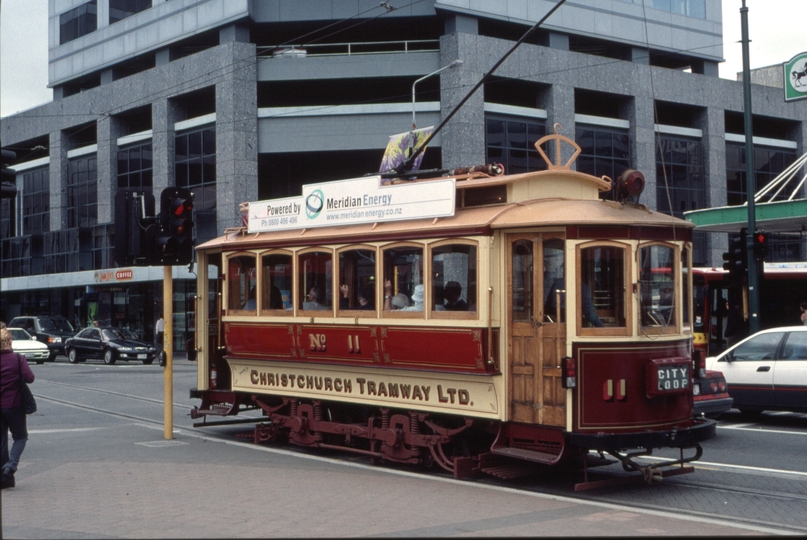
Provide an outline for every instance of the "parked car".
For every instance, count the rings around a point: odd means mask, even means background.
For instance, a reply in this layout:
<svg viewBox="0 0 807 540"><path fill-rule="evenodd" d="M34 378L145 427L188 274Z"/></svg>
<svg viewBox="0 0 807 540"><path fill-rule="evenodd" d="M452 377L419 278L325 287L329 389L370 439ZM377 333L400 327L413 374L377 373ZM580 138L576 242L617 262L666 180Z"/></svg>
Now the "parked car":
<svg viewBox="0 0 807 540"><path fill-rule="evenodd" d="M706 358L706 369L722 371L728 384L728 391L734 401L733 406L744 412L757 412L765 410L778 410L807 412L807 325L775 328L761 331L745 339L717 356Z"/></svg>
<svg viewBox="0 0 807 540"><path fill-rule="evenodd" d="M50 354L49 349L46 345L40 342L23 329L10 327L8 329L12 336L12 348L14 352L24 355L27 361L34 361L38 364L42 364L47 360Z"/></svg>
<svg viewBox="0 0 807 540"><path fill-rule="evenodd" d="M8 325L9 327L22 328L39 341L45 344L51 350L47 361L54 361L57 355L65 355L64 340L74 335L76 331L66 318L58 316L21 316L13 318Z"/></svg>
<svg viewBox="0 0 807 540"><path fill-rule="evenodd" d="M159 356L160 350L156 345L139 340L128 330L112 327L90 327L82 330L73 337L68 339L64 344L69 363L83 362L90 358L101 359L107 364L114 364L117 360L127 361L134 360L141 361L145 364L151 364Z"/></svg>

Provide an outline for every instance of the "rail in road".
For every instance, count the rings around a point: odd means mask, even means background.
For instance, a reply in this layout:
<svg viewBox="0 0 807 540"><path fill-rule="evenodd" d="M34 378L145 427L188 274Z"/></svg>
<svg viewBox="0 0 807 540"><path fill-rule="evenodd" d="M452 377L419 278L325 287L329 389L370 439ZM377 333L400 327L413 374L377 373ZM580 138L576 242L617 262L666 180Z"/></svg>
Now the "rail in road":
<svg viewBox="0 0 807 540"><path fill-rule="evenodd" d="M775 413L749 417L731 411L718 421L718 437L705 443L703 460L697 463L695 474L667 478L651 487L640 483L623 484L582 493L573 492L573 484L580 480L558 471L509 481L489 478L474 482L475 487L578 500L630 511L638 511L742 528L750 532L768 534L807 534L807 462L803 458L803 448L807 447L807 414ZM31 386L40 403L49 403L58 409L71 410L69 422L39 428L35 417L29 417L30 445L35 446L40 436L60 430L91 430L86 415L100 415L112 421L122 420L153 428L155 438L163 425L162 368L128 364L110 366L89 364L73 365L57 362L34 367L38 380ZM195 364L179 361L175 368L174 399L175 430L181 437L223 442L242 448L300 459L338 462L351 467L366 467L387 474L405 474L467 487L468 482L456 482L441 472L374 466L365 458L282 446L263 447L245 441L241 435L251 432L250 425L221 426L193 429L188 414L196 402L188 398L188 391L195 383ZM620 466L612 465L595 471L603 478L625 475ZM656 459L665 459L662 452Z"/></svg>

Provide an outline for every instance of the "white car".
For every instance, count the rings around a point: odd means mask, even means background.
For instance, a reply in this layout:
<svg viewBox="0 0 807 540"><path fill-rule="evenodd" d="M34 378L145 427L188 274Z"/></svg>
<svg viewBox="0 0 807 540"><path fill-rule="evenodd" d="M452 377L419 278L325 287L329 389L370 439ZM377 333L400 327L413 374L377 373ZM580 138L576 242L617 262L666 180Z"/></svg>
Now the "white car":
<svg viewBox="0 0 807 540"><path fill-rule="evenodd" d="M34 361L38 364L44 363L50 355L48 346L40 342L22 328L7 328L12 335L12 348L14 352L24 355L27 361Z"/></svg>
<svg viewBox="0 0 807 540"><path fill-rule="evenodd" d="M764 410L777 410L807 412L807 326L792 326L763 330L745 339L717 356L706 358L706 370L720 370L726 378L729 394L733 399L733 407L745 412L758 412Z"/></svg>

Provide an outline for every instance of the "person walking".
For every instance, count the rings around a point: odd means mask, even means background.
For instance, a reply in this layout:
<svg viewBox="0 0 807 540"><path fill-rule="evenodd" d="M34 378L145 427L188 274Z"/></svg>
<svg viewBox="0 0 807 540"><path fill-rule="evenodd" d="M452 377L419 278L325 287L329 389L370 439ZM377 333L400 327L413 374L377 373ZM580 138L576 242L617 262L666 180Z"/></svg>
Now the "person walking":
<svg viewBox="0 0 807 540"><path fill-rule="evenodd" d="M26 415L21 403L20 386L20 378L24 379L28 383L34 382L35 376L24 357L12 351L12 334L4 327L0 332L0 485L0 489L11 488L15 486L15 475L22 454L28 439ZM9 430L13 439L13 444L9 452L8 438Z"/></svg>

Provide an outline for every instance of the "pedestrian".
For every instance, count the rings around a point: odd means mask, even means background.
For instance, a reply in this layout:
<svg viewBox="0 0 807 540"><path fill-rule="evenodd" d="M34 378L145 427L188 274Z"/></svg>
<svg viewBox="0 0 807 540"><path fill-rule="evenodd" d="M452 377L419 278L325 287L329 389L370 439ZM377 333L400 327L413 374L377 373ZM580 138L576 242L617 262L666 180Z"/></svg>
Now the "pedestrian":
<svg viewBox="0 0 807 540"><path fill-rule="evenodd" d="M163 318L162 313L159 318L155 324L155 336L157 344L162 348L164 345L164 336L165 322Z"/></svg>
<svg viewBox="0 0 807 540"><path fill-rule="evenodd" d="M807 325L807 302L803 302L800 304L801 316L800 314L800 319L803 325Z"/></svg>
<svg viewBox="0 0 807 540"><path fill-rule="evenodd" d="M0 489L11 488L15 486L15 474L18 467L19 461L28 439L26 415L21 403L20 386L20 377L28 383L35 381L35 376L24 357L12 351L12 334L5 328L0 330L0 472ZM8 437L9 430L13 439L13 444L9 452Z"/></svg>

